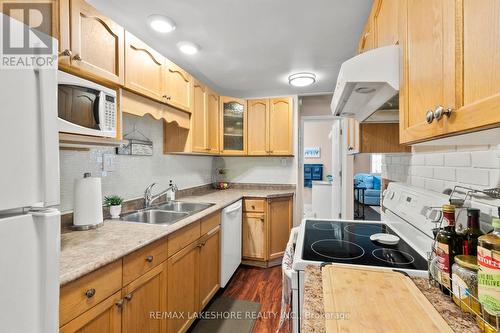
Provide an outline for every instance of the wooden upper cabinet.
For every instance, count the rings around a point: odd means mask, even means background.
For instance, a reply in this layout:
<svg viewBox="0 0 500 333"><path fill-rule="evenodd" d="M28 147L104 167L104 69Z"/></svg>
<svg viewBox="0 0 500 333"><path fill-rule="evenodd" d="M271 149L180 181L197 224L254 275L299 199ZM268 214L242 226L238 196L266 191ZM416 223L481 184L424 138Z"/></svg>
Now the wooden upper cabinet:
<svg viewBox="0 0 500 333"><path fill-rule="evenodd" d="M247 143L248 141L247 151L248 155L267 155L269 152L269 99L261 99L257 100L248 100L248 132Z"/></svg>
<svg viewBox="0 0 500 333"><path fill-rule="evenodd" d="M293 221L293 198L290 197L283 198L269 199L268 204L268 214L269 236L269 261L283 256L289 237Z"/></svg>
<svg viewBox="0 0 500 333"><path fill-rule="evenodd" d="M192 151L206 153L208 149L207 124L207 90L205 86L196 80L195 79L194 84L193 96L194 95L193 101L192 116L191 114L192 124L191 128L192 130Z"/></svg>
<svg viewBox="0 0 500 333"><path fill-rule="evenodd" d="M201 246L200 249L200 267L199 276L200 274L199 289L200 309L204 308L220 288L220 227L219 226L209 231L200 241Z"/></svg>
<svg viewBox="0 0 500 333"><path fill-rule="evenodd" d="M373 49L374 45L374 36L371 16L370 16L367 21L363 30L362 34L358 43L358 53L362 53L368 50Z"/></svg>
<svg viewBox="0 0 500 333"><path fill-rule="evenodd" d="M500 0L481 1L465 0L461 2L464 8L458 8L458 12L463 14L463 25L459 26L458 36L463 46L463 53L462 57L463 65L462 73L457 73L457 79L463 78L463 82L457 81L459 105L451 114L450 118L445 118L448 128L448 133L472 130L480 128L500 125L500 28Z"/></svg>
<svg viewBox="0 0 500 333"><path fill-rule="evenodd" d="M174 107L190 113L192 109L193 79L191 75L175 64L167 59L166 62L166 87L165 91L166 99L166 103Z"/></svg>
<svg viewBox="0 0 500 333"><path fill-rule="evenodd" d="M165 58L160 54L130 33L126 31L125 38L125 87L130 90L161 102L165 102L165 86L164 82L165 78Z"/></svg>
<svg viewBox="0 0 500 333"><path fill-rule="evenodd" d="M379 0L374 3L373 24L375 47L380 47L390 45L396 45L399 41L399 35L398 31L399 27L399 0Z"/></svg>
<svg viewBox="0 0 500 333"><path fill-rule="evenodd" d="M411 152L410 147L399 143L399 123L363 123L359 125L360 147L358 152L363 153L388 153Z"/></svg>
<svg viewBox="0 0 500 333"><path fill-rule="evenodd" d="M275 98L270 100L269 107L269 155L293 155L293 98Z"/></svg>
<svg viewBox="0 0 500 333"><path fill-rule="evenodd" d="M220 96L220 137L221 153L225 155L243 155L246 153L247 121L247 105L246 100L242 99L224 96Z"/></svg>
<svg viewBox="0 0 500 333"><path fill-rule="evenodd" d="M124 28L103 15L94 8L82 0L71 0L69 8L70 20L70 49L71 55L70 68L80 74L99 80L103 80L121 85L124 83Z"/></svg>
<svg viewBox="0 0 500 333"><path fill-rule="evenodd" d="M143 275L122 289L124 303L122 315L122 333L146 332L157 333L166 332L166 328L167 324L166 320L161 320L149 317L151 312L166 312L167 282L167 276L166 261Z"/></svg>
<svg viewBox="0 0 500 333"><path fill-rule="evenodd" d="M348 118L344 121L346 121L347 149L347 154L356 154L360 152L360 125L358 121L352 118Z"/></svg>
<svg viewBox="0 0 500 333"><path fill-rule="evenodd" d="M455 92L455 67L456 63L455 52L455 0L406 0L400 2L402 12L401 19L401 43L403 47L402 77L400 91L400 121L401 143L418 141L442 135L447 133L447 122L434 120L429 124L426 119L427 112L435 111L438 106L455 109L457 102Z"/></svg>
<svg viewBox="0 0 500 333"><path fill-rule="evenodd" d="M219 130L220 122L219 118L220 114L219 109L219 96L216 92L211 90L207 88L207 120L208 124L207 129L208 133L207 138L208 136L208 151L211 153L219 153L220 150L219 145Z"/></svg>

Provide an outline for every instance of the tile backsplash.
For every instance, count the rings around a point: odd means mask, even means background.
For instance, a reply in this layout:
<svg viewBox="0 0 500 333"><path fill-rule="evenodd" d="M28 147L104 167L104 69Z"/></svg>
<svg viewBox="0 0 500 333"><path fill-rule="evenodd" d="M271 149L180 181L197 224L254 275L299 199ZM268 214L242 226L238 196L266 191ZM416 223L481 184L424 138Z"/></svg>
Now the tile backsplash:
<svg viewBox="0 0 500 333"><path fill-rule="evenodd" d="M382 161L382 177L390 180L403 182L432 191L441 193L446 189L453 189L456 184L477 189L500 187L500 145L482 146L413 146L412 153L404 154L385 154ZM475 198L477 204L484 203L489 207L477 207L487 210L496 215L496 206L500 206L500 200L494 200L487 198Z"/></svg>
<svg viewBox="0 0 500 333"><path fill-rule="evenodd" d="M114 194L120 195L127 200L141 197L145 188L153 182L157 182L157 190L161 190L167 187L171 178L181 189L207 184L211 182L212 157L163 155L163 128L162 121L156 120L149 116L139 117L123 114L124 133L130 132L134 126L153 141L153 156L139 156L115 155L114 148L94 149L87 151L76 151L60 150L60 157L61 197L60 210L64 212L73 210L73 186L75 179L82 177L85 172L91 172L93 176L102 177L102 192L103 196ZM103 164L104 154L113 161L113 171L103 172Z"/></svg>

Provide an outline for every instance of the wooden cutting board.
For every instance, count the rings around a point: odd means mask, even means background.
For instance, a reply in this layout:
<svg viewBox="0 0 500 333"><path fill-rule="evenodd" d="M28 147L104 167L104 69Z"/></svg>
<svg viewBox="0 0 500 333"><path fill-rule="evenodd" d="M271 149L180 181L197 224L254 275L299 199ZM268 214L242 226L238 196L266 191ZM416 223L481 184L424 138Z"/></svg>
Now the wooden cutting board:
<svg viewBox="0 0 500 333"><path fill-rule="evenodd" d="M382 332L386 333L429 332L453 332L446 322L415 285L410 278L398 272L380 269L360 268L353 266L333 264L324 267L322 271L326 333L359 333Z"/></svg>

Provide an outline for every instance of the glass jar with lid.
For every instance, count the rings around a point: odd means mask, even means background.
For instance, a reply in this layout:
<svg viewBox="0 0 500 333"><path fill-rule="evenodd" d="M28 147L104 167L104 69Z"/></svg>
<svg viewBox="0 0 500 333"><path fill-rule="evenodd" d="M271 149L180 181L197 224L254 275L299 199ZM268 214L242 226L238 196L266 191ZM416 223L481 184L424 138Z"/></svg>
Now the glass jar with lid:
<svg viewBox="0 0 500 333"><path fill-rule="evenodd" d="M453 301L465 312L469 312L474 314L478 314L482 311L478 299L478 272L479 266L477 263L477 257L468 255L459 255L454 258L454 263L452 267L452 281Z"/></svg>

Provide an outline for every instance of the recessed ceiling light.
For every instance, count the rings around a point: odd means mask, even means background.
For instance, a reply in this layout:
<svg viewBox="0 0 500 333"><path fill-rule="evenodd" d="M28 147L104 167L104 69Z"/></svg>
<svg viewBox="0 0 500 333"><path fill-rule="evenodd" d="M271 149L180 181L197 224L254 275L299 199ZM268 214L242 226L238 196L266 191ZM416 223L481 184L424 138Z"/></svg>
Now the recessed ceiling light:
<svg viewBox="0 0 500 333"><path fill-rule="evenodd" d="M162 15L160 15L154 14L156 15L151 15L148 17L148 21L151 28L156 31L162 33L168 33L172 31L176 28L175 24L172 19Z"/></svg>
<svg viewBox="0 0 500 333"><path fill-rule="evenodd" d="M300 72L302 73L297 73L293 74L288 77L289 83L289 84L293 86L300 87L308 86L316 82L316 76L314 73L306 72Z"/></svg>
<svg viewBox="0 0 500 333"><path fill-rule="evenodd" d="M186 53L184 54L192 55L196 54L199 50L200 48L197 44L190 42L186 41L182 41L182 42L177 43L177 46L181 52Z"/></svg>

